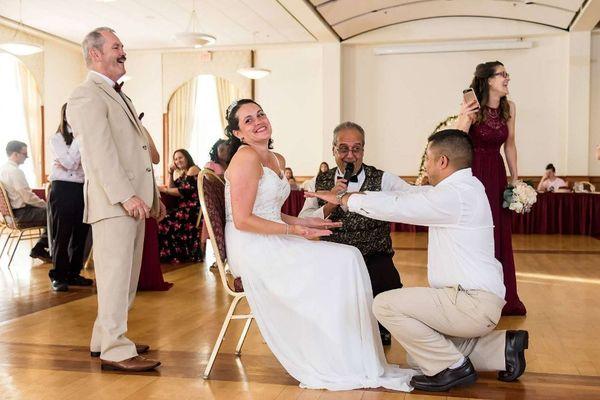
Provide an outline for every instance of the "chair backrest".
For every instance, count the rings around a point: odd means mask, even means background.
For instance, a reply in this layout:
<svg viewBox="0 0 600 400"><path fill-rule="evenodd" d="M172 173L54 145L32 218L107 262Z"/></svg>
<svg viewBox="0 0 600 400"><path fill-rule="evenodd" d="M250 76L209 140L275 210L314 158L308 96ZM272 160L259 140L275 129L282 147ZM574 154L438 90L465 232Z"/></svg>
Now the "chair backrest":
<svg viewBox="0 0 600 400"><path fill-rule="evenodd" d="M223 284L230 294L235 295L240 292L238 285L230 280L225 272L225 267L227 258L227 254L225 240L225 184L222 178L215 174L211 171L204 169L199 176L198 181L198 188L201 206L213 250L216 260L220 276Z"/></svg>
<svg viewBox="0 0 600 400"><path fill-rule="evenodd" d="M9 228L16 229L15 221L13 212L8 195L3 184L0 182L0 213L2 216L3 223Z"/></svg>

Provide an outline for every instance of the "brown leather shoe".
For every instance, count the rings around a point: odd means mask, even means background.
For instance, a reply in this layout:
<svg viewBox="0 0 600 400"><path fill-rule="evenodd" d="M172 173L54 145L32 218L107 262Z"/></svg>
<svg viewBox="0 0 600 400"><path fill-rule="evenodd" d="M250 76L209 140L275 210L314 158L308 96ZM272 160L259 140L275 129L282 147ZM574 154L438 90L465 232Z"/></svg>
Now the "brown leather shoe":
<svg viewBox="0 0 600 400"><path fill-rule="evenodd" d="M130 372L136 372L147 371L152 370L161 365L160 361L148 359L142 356L136 356L119 362L105 360L101 359L101 368L104 370L114 370Z"/></svg>
<svg viewBox="0 0 600 400"><path fill-rule="evenodd" d="M148 352L150 348L150 346L145 344L135 344L137 353L140 354L144 354ZM91 357L100 357L101 353L102 352L99 352L91 351L90 354Z"/></svg>

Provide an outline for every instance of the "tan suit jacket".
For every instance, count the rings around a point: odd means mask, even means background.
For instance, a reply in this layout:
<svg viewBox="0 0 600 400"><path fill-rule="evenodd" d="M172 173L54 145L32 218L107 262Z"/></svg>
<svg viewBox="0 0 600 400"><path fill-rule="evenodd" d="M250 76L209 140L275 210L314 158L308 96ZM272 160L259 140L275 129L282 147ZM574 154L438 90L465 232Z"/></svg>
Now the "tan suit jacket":
<svg viewBox="0 0 600 400"><path fill-rule="evenodd" d="M121 203L136 195L149 205L153 216L158 216L160 200L153 173L148 135L146 130L138 119L136 110L127 96L120 96L100 75L89 73L87 79L73 91L68 101L67 110L67 120L73 130L75 136L80 136L80 146L82 165L85 173L84 196L85 203L84 222L93 223L103 219L128 215Z"/></svg>

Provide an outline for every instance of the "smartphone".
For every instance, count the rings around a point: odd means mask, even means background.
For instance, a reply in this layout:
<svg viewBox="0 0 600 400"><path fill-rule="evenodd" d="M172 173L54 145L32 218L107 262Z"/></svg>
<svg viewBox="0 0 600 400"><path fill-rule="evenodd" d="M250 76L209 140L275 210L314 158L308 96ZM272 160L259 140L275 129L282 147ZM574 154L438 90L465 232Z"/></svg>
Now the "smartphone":
<svg viewBox="0 0 600 400"><path fill-rule="evenodd" d="M474 92L473 88L469 88L464 90L463 91L463 98L466 105L474 100L475 100L476 104L477 104L477 108L480 108L480 105Z"/></svg>

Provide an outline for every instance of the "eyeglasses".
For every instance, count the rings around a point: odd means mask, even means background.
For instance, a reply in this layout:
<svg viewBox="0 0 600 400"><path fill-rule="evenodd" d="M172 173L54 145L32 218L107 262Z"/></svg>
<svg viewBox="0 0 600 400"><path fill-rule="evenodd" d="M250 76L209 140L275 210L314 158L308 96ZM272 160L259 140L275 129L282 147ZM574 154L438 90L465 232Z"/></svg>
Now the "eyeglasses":
<svg viewBox="0 0 600 400"><path fill-rule="evenodd" d="M350 148L346 146L336 146L335 149L339 155L344 156L351 152L355 155L359 155L364 151L364 147L360 146L358 146Z"/></svg>
<svg viewBox="0 0 600 400"><path fill-rule="evenodd" d="M23 153L24 152L19 152L19 154L20 154L26 158L28 158L28 153L27 152Z"/></svg>
<svg viewBox="0 0 600 400"><path fill-rule="evenodd" d="M498 72L491 75L494 76L501 76L505 79L510 77L510 74L505 71L501 71L503 72Z"/></svg>

